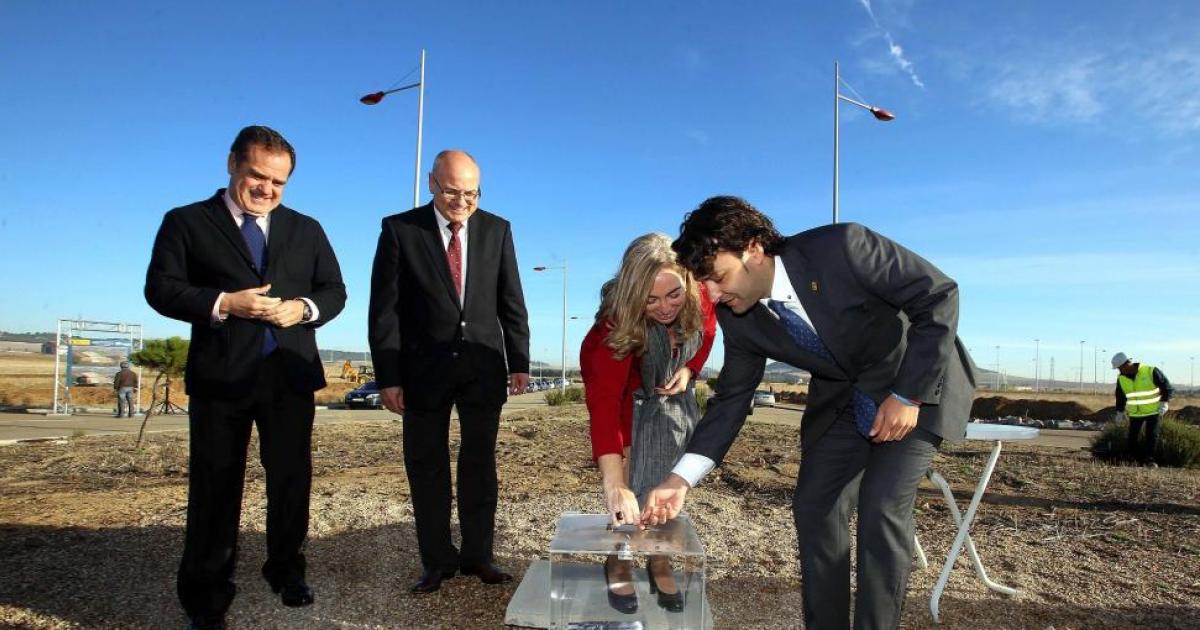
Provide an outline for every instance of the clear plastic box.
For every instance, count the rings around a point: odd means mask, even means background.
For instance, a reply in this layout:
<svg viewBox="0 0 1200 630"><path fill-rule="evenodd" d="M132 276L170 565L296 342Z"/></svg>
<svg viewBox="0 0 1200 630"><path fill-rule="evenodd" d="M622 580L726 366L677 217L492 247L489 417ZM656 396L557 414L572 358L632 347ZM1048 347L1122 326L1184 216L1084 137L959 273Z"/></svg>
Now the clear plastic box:
<svg viewBox="0 0 1200 630"><path fill-rule="evenodd" d="M687 629L704 630L711 627L711 616L705 596L706 553L690 520L685 514L665 525L640 531L630 527L610 529L610 517L606 514L565 513L560 519L556 535L550 545L549 579L550 585L549 628L559 630L618 630ZM636 611L627 613L610 606L604 568L609 555L634 562L633 579L638 606ZM682 609L676 612L660 606L656 595L652 593L646 568L648 556L667 556L673 568L676 589L682 596Z"/></svg>

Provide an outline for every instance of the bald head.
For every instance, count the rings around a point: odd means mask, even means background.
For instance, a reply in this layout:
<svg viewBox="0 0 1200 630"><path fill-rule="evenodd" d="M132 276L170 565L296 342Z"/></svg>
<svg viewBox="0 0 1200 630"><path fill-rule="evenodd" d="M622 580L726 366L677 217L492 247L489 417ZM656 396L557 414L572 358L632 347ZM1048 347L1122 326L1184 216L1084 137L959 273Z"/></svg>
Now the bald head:
<svg viewBox="0 0 1200 630"><path fill-rule="evenodd" d="M480 170L472 155L460 150L443 150L436 155L429 177L429 189L433 197L434 206L441 215L451 222L465 222L478 207L478 198L480 190Z"/></svg>

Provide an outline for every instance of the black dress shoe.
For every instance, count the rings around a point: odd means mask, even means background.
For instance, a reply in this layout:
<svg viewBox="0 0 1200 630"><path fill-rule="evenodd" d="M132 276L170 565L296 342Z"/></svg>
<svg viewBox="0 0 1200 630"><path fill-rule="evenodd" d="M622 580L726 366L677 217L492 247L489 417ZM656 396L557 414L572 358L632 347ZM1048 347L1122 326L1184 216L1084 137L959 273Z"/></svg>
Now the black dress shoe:
<svg viewBox="0 0 1200 630"><path fill-rule="evenodd" d="M226 626L225 620L223 616L216 616L212 617L204 616L197 616L189 619L188 630L225 630Z"/></svg>
<svg viewBox="0 0 1200 630"><path fill-rule="evenodd" d="M476 575L483 583L490 584L497 584L509 582L513 579L512 575L501 570L493 564L489 563L472 566L463 566L460 571L465 575Z"/></svg>
<svg viewBox="0 0 1200 630"><path fill-rule="evenodd" d="M270 585L273 592L281 595L281 601L283 605L290 607L303 607L313 604L315 599L312 589L307 585L303 578L294 578L284 581L270 581Z"/></svg>
<svg viewBox="0 0 1200 630"><path fill-rule="evenodd" d="M678 590L678 585L676 585L676 592L667 594L659 589L654 576L650 570L649 565L646 568L650 591L652 594L656 594L657 602L660 607L670 612L682 612L684 608L684 601L682 595Z"/></svg>
<svg viewBox="0 0 1200 630"><path fill-rule="evenodd" d="M455 571L428 570L427 568L422 574L416 583L410 588L410 592L417 594L426 594L439 590L442 581L455 577Z"/></svg>
<svg viewBox="0 0 1200 630"><path fill-rule="evenodd" d="M615 557L611 556L605 561L604 571L606 586L606 591L609 603L612 608L624 614L632 614L638 611L638 603L636 590L629 594L619 594L613 591L609 570Z"/></svg>

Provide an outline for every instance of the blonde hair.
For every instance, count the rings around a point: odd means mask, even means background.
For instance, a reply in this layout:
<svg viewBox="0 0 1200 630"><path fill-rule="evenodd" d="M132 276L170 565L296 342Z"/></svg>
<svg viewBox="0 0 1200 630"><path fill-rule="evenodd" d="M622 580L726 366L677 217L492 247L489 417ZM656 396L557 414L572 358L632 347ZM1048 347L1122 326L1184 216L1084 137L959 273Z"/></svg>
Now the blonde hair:
<svg viewBox="0 0 1200 630"><path fill-rule="evenodd" d="M703 325L697 284L692 274L679 265L669 237L661 233L651 233L636 238L625 250L620 267L615 276L604 284L601 290L601 304L596 316L597 322L605 322L611 327L605 344L612 349L616 358L622 359L630 355L638 356L643 352L646 342L646 303L659 272L666 269L676 272L682 279L686 297L677 319L685 337L698 333Z"/></svg>

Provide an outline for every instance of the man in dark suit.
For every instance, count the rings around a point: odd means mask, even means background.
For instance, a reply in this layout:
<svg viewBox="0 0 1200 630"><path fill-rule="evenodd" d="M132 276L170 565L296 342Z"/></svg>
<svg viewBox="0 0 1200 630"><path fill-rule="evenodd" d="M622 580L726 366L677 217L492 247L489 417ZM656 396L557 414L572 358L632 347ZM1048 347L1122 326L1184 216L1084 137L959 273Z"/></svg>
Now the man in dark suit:
<svg viewBox="0 0 1200 630"><path fill-rule="evenodd" d="M655 524L679 514L686 491L723 459L741 427L768 358L808 370L812 375L801 431L802 460L793 505L802 568L805 627L818 629L850 627L850 538L847 531L851 511L858 509L856 628L894 628L899 621L912 559L913 523L912 512L917 486L943 439L963 439L974 390L973 363L957 337L958 297L957 284L921 257L858 224L834 224L783 238L767 217L737 197L713 197L689 214L674 245L682 263L706 284L710 296L719 302L718 317L725 338L725 360L714 395L686 453L666 481L653 491L643 511L644 523Z"/></svg>
<svg viewBox="0 0 1200 630"><path fill-rule="evenodd" d="M206 200L173 209L165 215L155 241L145 286L146 301L160 314L192 324L185 383L189 395L190 469L186 539L177 584L180 600L195 628L224 628L224 617L237 589L232 581L248 445L252 423L258 427L261 460L266 474L268 555L261 573L286 606L311 605L314 595L305 580L305 558L301 550L307 534L311 480L311 436L314 414L314 391L326 386L314 330L340 313L347 298L337 259L320 225L313 219L280 204L295 163L294 149L279 133L267 127L251 126L238 133L228 158L229 185Z"/></svg>
<svg viewBox="0 0 1200 630"><path fill-rule="evenodd" d="M497 492L495 446L500 411L508 392L520 393L528 386L529 331L510 225L506 220L478 208L480 172L475 160L463 151L443 151L436 157L428 181L432 203L384 219L373 267L369 325L370 344L382 401L391 412L404 415L403 446L423 573L411 589L414 593L431 593L459 570L490 584L510 581L511 576L493 565L493 539ZM458 409L461 438L456 481L462 547L460 552L451 542L451 483L448 437L451 405ZM506 393L506 374L512 377Z"/></svg>

